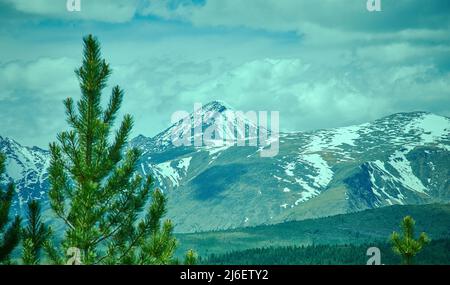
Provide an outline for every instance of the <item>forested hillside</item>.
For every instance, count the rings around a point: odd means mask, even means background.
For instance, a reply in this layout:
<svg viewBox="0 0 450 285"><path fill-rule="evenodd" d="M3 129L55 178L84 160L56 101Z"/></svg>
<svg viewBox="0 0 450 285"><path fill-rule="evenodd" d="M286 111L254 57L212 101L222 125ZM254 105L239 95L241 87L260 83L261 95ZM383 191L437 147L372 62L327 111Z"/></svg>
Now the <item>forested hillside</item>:
<svg viewBox="0 0 450 285"><path fill-rule="evenodd" d="M374 246L378 247L381 252L381 260L382 264L391 264L393 265L401 263L400 257L394 254L389 243L382 243L380 244L344 245L321 245L303 246L297 247L293 246L285 247L277 247L250 249L243 251L234 251L226 254L218 255L211 255L201 260L201 264L230 265L238 264L241 265L327 265L331 264L336 265L364 265L370 257L366 255L367 249ZM450 265L450 239L432 241L421 253L416 256L416 260L415 264L433 265L440 264Z"/></svg>

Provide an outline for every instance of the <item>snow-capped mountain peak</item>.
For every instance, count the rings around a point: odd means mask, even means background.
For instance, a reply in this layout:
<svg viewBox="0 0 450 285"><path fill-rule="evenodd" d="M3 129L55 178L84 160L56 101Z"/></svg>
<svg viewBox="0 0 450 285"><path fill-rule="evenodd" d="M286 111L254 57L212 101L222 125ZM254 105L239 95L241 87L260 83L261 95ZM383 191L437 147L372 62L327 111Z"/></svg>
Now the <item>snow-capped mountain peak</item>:
<svg viewBox="0 0 450 285"><path fill-rule="evenodd" d="M391 115L372 122L353 126L307 132L280 133L280 154L270 159L261 159L257 154L259 148L230 146L215 148L177 148L153 151L149 149L142 161L141 167L147 173L153 173L169 197L173 215L179 221L178 230L184 231L212 229L253 225L283 221L287 219L301 219L398 204L425 203L450 201L448 166L450 162L450 122L448 118L424 112L412 112ZM182 204L197 209L188 214ZM179 168L185 161L189 161L188 167ZM245 224L245 216L251 221Z"/></svg>
<svg viewBox="0 0 450 285"><path fill-rule="evenodd" d="M221 101L213 101L204 105L198 104L194 104L192 112L188 115L178 119L168 128L144 143L146 137L140 136L132 141L132 145L147 148L151 148L155 151L164 151L170 148L179 146L178 141L187 142L182 145L190 144L198 146L212 147L216 146L221 147L225 145L233 145L237 137L240 138L256 136L259 130L265 128L258 125L258 113L251 111L247 112L243 111L237 111L228 104ZM213 133L212 136L207 139L206 135ZM200 145L195 142L198 140L202 141Z"/></svg>
<svg viewBox="0 0 450 285"><path fill-rule="evenodd" d="M178 222L176 231L188 231L218 229L241 226L247 226L330 215L396 204L415 204L450 201L449 177L450 153L450 118L423 112L393 114L372 122L353 126L307 132L280 133L279 155L261 160L258 147L239 147L234 145L197 147L193 145L178 147L172 144L171 134L179 128L178 122L153 138L138 135L129 145L138 147L144 151L136 170L145 175L153 175L157 184L168 196L169 216ZM0 138L0 150L7 154L7 181L16 181L18 194L15 204L19 210L29 198L45 198L48 190L48 179L47 168L49 160L49 152L36 148L24 147L10 138ZM200 114L207 118L210 112L222 114L233 109L220 102L212 102L203 106ZM198 126L194 121L194 113L189 113L190 130ZM202 119L200 125L203 131L212 123Z"/></svg>

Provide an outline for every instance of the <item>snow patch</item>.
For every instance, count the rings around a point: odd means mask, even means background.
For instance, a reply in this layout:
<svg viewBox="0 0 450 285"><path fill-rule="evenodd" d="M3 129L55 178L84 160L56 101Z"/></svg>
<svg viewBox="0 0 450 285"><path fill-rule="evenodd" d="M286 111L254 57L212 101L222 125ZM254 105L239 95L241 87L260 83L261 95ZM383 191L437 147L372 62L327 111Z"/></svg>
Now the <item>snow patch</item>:
<svg viewBox="0 0 450 285"><path fill-rule="evenodd" d="M433 143L442 138L449 135L450 131L450 121L448 118L431 114L426 114L414 120L405 127L405 133L415 129L421 131L420 136L422 143Z"/></svg>
<svg viewBox="0 0 450 285"><path fill-rule="evenodd" d="M6 171L7 175L15 181L17 181L23 178L23 173L22 173L24 170L22 166L14 159L8 159L8 161L6 163Z"/></svg>
<svg viewBox="0 0 450 285"><path fill-rule="evenodd" d="M211 156L220 152L224 151L230 147L234 145L234 143L226 141L218 140L212 140L207 142L211 144L208 146L204 147L209 153L210 157Z"/></svg>
<svg viewBox="0 0 450 285"><path fill-rule="evenodd" d="M145 176L147 176L147 172L145 170L145 166L142 162L141 164L141 168L142 172L144 175Z"/></svg>
<svg viewBox="0 0 450 285"><path fill-rule="evenodd" d="M172 161L168 161L168 162L161 163L154 166L154 169L162 176L170 180L172 184L173 188L179 186L180 176L176 169L172 168L171 165Z"/></svg>
<svg viewBox="0 0 450 285"><path fill-rule="evenodd" d="M191 161L192 157L186 157L188 158L184 158L179 161L177 166L179 169L183 169L186 173L187 172Z"/></svg>
<svg viewBox="0 0 450 285"><path fill-rule="evenodd" d="M424 193L428 190L417 177L413 173L410 163L402 152L397 151L390 157L389 164L396 169L400 176L399 176L398 180L404 185L408 188L417 192Z"/></svg>
<svg viewBox="0 0 450 285"><path fill-rule="evenodd" d="M327 186L332 179L333 177L333 172L321 155L317 154L305 154L307 155L302 155L298 158L302 161L310 165L315 169L316 173L316 175L311 177L314 181L314 185L318 188L322 188Z"/></svg>
<svg viewBox="0 0 450 285"><path fill-rule="evenodd" d="M328 145L329 147L334 148L340 146L344 144L355 146L355 140L357 140L360 136L358 133L359 129L360 131L360 126L349 126L351 127L338 128L334 133L330 143Z"/></svg>
<svg viewBox="0 0 450 285"><path fill-rule="evenodd" d="M284 168L286 175L293 177L294 175L293 171L295 168L295 162L291 162L286 165L285 166Z"/></svg>

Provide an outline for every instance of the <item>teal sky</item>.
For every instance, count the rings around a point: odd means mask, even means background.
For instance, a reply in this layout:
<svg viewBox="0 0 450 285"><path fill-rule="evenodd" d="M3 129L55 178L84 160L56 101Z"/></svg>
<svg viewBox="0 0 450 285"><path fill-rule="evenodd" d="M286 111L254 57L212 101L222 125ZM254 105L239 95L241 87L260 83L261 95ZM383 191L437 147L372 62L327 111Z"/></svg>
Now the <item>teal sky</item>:
<svg viewBox="0 0 450 285"><path fill-rule="evenodd" d="M397 112L420 110L450 116L450 0L382 0L382 12L367 12L365 0L174 0L81 0L81 12L67 12L65 0L0 0L0 136L8 136L24 144L45 147L66 127L62 100L67 97L79 98L78 85L73 71L81 62L82 36L91 33L101 40L104 55L114 69L106 95L112 85L119 84L126 93L122 112L131 113L135 119L134 135L141 134L152 136L169 126L171 113L177 110L191 111L195 102L207 103L219 98L239 110L280 110L281 129L287 131L328 128L365 122Z"/></svg>

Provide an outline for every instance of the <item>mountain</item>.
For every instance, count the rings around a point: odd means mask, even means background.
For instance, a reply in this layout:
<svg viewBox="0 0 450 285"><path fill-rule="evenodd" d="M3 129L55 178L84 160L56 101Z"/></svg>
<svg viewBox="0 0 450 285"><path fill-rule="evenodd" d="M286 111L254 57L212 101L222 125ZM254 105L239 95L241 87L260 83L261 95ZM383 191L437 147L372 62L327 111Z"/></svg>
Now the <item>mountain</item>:
<svg viewBox="0 0 450 285"><path fill-rule="evenodd" d="M395 114L370 123L341 128L308 132L280 133L280 151L277 156L261 158L259 147L240 147L231 145L174 147L168 140L178 128L176 124L152 138L139 137L130 143L134 146L141 148L144 154L140 162L139 171L145 174L152 174L169 197L169 216L177 223L176 230L182 232L213 230L273 223L333 215L398 204L420 204L450 201L449 167L450 163L450 119L425 112ZM214 110L221 113L231 109L218 101L204 106L204 112ZM192 120L192 129L199 128L200 122ZM210 125L202 125L204 131Z"/></svg>
<svg viewBox="0 0 450 285"><path fill-rule="evenodd" d="M49 185L48 180L48 174L47 170L50 161L49 152L36 147L27 147L23 146L14 140L9 138L4 138L0 136L0 151L5 154L7 158L6 165L6 174L2 182L14 182L16 186L16 191L17 195L12 206L16 213L21 212L26 204L31 199L46 199L46 194Z"/></svg>
<svg viewBox="0 0 450 285"><path fill-rule="evenodd" d="M264 146L237 146L231 141L221 144L220 137L214 136L209 145L193 146L177 146L172 140L183 134L194 141L198 130L207 130L212 126L223 122L223 114L234 111L231 107L215 100L185 118L192 125L187 128L179 121L154 137L138 136L130 141L130 146L141 148L143 154L136 171L154 176L157 184L168 196L168 216L176 222L176 232L190 232L234 228L328 216L393 205L424 204L450 201L450 119L424 112L398 113L369 123L347 127L307 132L280 133L279 154L273 157L260 157ZM8 159L8 179L17 181L20 195L16 204L20 207L29 197L40 198L47 187L48 152L37 148L26 148L9 139L1 139L0 146L6 151ZM233 122L224 125L222 130L226 137L235 133L236 126L246 125L245 134L251 137L264 131L266 127L258 127L244 115L238 114Z"/></svg>

